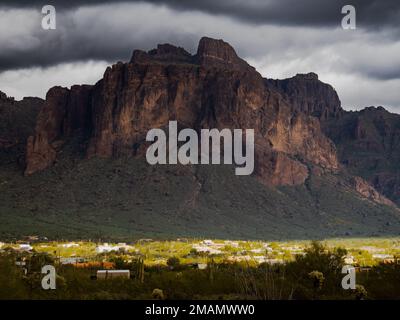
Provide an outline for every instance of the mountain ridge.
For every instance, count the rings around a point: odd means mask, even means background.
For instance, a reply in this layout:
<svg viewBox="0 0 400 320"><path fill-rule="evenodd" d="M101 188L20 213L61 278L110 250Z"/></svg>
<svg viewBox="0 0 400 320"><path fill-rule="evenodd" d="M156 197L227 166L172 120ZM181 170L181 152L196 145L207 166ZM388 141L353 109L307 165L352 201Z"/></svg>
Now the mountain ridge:
<svg viewBox="0 0 400 320"><path fill-rule="evenodd" d="M362 112L354 113L343 110L338 96L333 87L320 81L315 73L299 74L289 79L277 80L264 78L251 66L237 55L234 49L226 42L205 37L200 40L197 53L192 55L183 49L169 44L163 44L148 52L135 50L129 63L119 62L107 68L102 79L94 85L75 85L70 88L54 87L49 90L37 116L34 128L25 134L27 139L24 166L25 177L17 177L18 168L12 165L3 166L4 181L14 187L2 190L7 197L2 212L14 212L19 219L40 216L40 221L54 215L63 221L68 210L74 218L78 229L95 230L95 225L106 233L107 216L114 210L117 229L126 232L163 233L163 226L177 234L181 230L191 230L190 234L207 233L204 228L194 229L185 225L190 217L202 223L210 219L222 226L225 220L236 233L249 237L261 220L264 225L258 227L257 239L265 232L275 237L307 234L313 237L373 234L375 224L377 234L397 234L400 230L400 217L397 206L397 187L390 189L394 179L383 179L385 172L374 172L366 162L359 161L366 147L375 157L382 152L381 148L370 149L376 137L387 137L378 120L364 120L369 125L356 136L347 124L357 122ZM165 127L170 120L176 120L180 127L200 128L255 128L255 174L246 181L247 194L239 180L229 180L225 169L191 170L191 166L166 170L140 164L148 144L145 139L148 129ZM397 121L387 120L391 125L391 143L384 144L384 149L396 153ZM181 175L186 179L187 190L192 190L187 197L171 196L179 190L176 183ZM151 198L151 186L147 186L145 193L130 193L129 186L140 190L140 184L158 181L153 191L159 199ZM119 190L120 196L106 187L107 180L100 177L102 173L125 188ZM220 189L223 180L236 187L230 191L242 199L237 201ZM249 215L241 230L235 222L247 205ZM149 215L157 226L145 221L140 228L127 220L143 221L143 215ZM140 176L143 182L134 177L131 183L123 174L124 170ZM27 194L11 208L13 194ZM88 185L76 183L81 179L88 179L94 185L92 194ZM358 145L359 156L351 157L352 144ZM118 165L118 159L132 159L133 164ZM64 185L66 198L71 193L70 204L65 203L62 194ZM52 198L46 184L53 190L61 190ZM79 168L93 163L93 168L86 167L89 176ZM82 192L88 200L81 200L73 205ZM161 201L170 209L163 215ZM7 213L6 223L10 224L14 216ZM396 167L386 168L389 173L398 172ZM356 159L359 166L349 165L351 159ZM45 226L34 222L40 230L47 230ZM147 173L143 176L135 172L136 168ZM300 229L289 227L292 220ZM210 236L219 236L217 227ZM108 199L105 209L101 198ZM233 234L221 229L221 235ZM82 218L83 212L93 218ZM103 213L95 219L95 211ZM370 121L377 129L371 131ZM316 231L313 221L320 226ZM120 200L116 205L113 198Z"/></svg>

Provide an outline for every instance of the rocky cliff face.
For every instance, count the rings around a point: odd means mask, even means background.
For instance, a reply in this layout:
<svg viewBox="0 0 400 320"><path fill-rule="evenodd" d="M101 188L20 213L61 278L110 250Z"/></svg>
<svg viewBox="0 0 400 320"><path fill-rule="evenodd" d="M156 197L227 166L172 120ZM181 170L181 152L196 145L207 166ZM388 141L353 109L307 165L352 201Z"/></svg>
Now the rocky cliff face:
<svg viewBox="0 0 400 320"><path fill-rule="evenodd" d="M340 160L345 167L353 174L361 176L365 179L378 191L397 203L400 204L400 177L398 169L398 164L400 161L400 116L396 114L392 114L381 107L368 107L361 111L355 112L343 112L341 119L328 121L324 125L324 130L329 137L334 141L337 147Z"/></svg>
<svg viewBox="0 0 400 320"><path fill-rule="evenodd" d="M27 141L26 156L26 167L25 174L29 175L37 171L42 170L50 166L56 160L57 152L67 138L74 134L82 132L86 132L90 130L90 123L89 119L91 104L91 86L74 86L70 89L55 87L50 89L46 96L46 100L38 116L34 136L30 136Z"/></svg>
<svg viewBox="0 0 400 320"><path fill-rule="evenodd" d="M266 85L275 88L289 101L292 111L299 111L318 118L322 121L329 119L336 119L340 117L343 112L339 98L333 87L320 81L317 74L313 73L309 73L307 74L298 74L291 78L280 80L266 79Z"/></svg>
<svg viewBox="0 0 400 320"><path fill-rule="evenodd" d="M25 98L21 101L17 101L13 98L9 97L4 93L0 91L0 164L11 162L17 159L21 165L24 163L25 153L26 148L25 147L26 139L33 134L37 115L43 103L43 100L38 98Z"/></svg>
<svg viewBox="0 0 400 320"><path fill-rule="evenodd" d="M26 175L49 167L57 158L57 148L77 130L85 130L88 144L86 151L87 157L117 157L121 155L134 155L143 151L145 135L149 129L167 126L169 120L177 120L180 126L195 128L255 128L257 172L263 182L269 184L285 184L290 185L303 183L308 175L307 164L317 165L329 170L339 169L334 145L321 131L318 120L302 112L294 113L291 101L276 88L268 84L255 69L238 57L234 49L224 41L202 37L196 54L192 56L183 49L166 44L148 52L135 50L129 63L118 63L107 69L103 78L94 86L75 86L70 89L56 87L50 90L36 126L36 134L28 139ZM286 164L291 169L286 172Z"/></svg>

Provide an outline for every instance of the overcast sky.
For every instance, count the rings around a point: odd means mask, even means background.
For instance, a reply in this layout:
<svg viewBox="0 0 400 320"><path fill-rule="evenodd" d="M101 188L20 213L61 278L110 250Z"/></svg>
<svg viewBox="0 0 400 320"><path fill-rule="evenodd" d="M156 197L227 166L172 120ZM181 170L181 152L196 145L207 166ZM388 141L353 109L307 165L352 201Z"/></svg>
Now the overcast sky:
<svg viewBox="0 0 400 320"><path fill-rule="evenodd" d="M356 0L352 1L312 0L217 0L188 1L168 0L130 1L115 2L95 0L50 1L57 8L57 30L43 30L41 26L43 1L24 1L0 0L0 90L19 99L25 96L44 96L49 88L55 85L69 86L73 84L94 83L101 78L107 66L119 60L128 61L133 49L152 49L159 43L171 43L185 48L194 54L199 40L203 35L225 40L234 46L239 55L255 67L265 78L290 78L297 73L316 72L322 81L332 84L338 92L345 109L358 109L372 105L382 105L395 112L400 112L400 0ZM341 26L341 7L346 4L354 4L357 14L357 30L343 30Z"/></svg>

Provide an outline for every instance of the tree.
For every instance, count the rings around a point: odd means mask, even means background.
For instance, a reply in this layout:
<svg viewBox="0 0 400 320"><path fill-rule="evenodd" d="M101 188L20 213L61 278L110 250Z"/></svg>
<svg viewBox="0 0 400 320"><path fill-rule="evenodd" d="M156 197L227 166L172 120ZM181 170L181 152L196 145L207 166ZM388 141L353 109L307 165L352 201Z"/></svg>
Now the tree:
<svg viewBox="0 0 400 320"><path fill-rule="evenodd" d="M168 266L173 269L177 268L180 264L180 262L179 258L175 257L170 257L169 259L168 257L167 264Z"/></svg>

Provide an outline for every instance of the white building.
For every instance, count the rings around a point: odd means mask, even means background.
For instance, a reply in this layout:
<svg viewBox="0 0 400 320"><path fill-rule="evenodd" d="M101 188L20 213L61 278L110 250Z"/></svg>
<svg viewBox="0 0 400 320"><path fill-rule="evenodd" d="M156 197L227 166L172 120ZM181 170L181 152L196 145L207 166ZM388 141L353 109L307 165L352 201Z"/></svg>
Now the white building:
<svg viewBox="0 0 400 320"><path fill-rule="evenodd" d="M215 244L214 243L212 240L203 240L202 243L207 246L211 246Z"/></svg>
<svg viewBox="0 0 400 320"><path fill-rule="evenodd" d="M192 248L196 250L199 253L217 254L221 254L222 252L221 250L215 249L207 246L195 245Z"/></svg>
<svg viewBox="0 0 400 320"><path fill-rule="evenodd" d="M371 256L375 259L381 260L386 259L393 259L393 256L388 254L374 254Z"/></svg>
<svg viewBox="0 0 400 320"><path fill-rule="evenodd" d="M117 245L110 245L107 243L102 244L104 245L100 245L96 247L96 252L99 253L105 253L114 251L118 251L121 249L128 250L132 248L132 246L130 246L125 243L120 243Z"/></svg>
<svg viewBox="0 0 400 320"><path fill-rule="evenodd" d="M64 265L74 264L81 263L85 262L86 260L84 258L78 257L71 257L63 258L64 257L60 258L60 263Z"/></svg>
<svg viewBox="0 0 400 320"><path fill-rule="evenodd" d="M79 246L79 244L75 243L65 243L67 244L62 244L61 247L66 248L80 247Z"/></svg>
<svg viewBox="0 0 400 320"><path fill-rule="evenodd" d="M260 254L265 253L266 250L264 249L253 249L249 251L253 253Z"/></svg>
<svg viewBox="0 0 400 320"><path fill-rule="evenodd" d="M130 270L98 270L97 273L97 279L109 279L122 278L129 279L130 277Z"/></svg>
<svg viewBox="0 0 400 320"><path fill-rule="evenodd" d="M19 246L19 250L26 251L30 251L34 248L29 244L20 244Z"/></svg>

